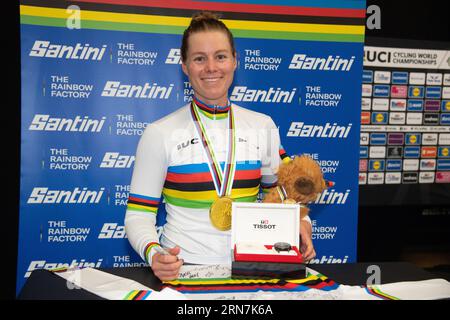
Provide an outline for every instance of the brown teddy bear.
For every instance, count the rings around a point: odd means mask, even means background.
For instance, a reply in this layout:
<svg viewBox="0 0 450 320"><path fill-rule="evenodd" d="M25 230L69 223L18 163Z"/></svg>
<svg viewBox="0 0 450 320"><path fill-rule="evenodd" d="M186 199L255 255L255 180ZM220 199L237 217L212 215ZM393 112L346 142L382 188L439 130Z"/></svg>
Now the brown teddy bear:
<svg viewBox="0 0 450 320"><path fill-rule="evenodd" d="M318 163L310 157L306 155L300 155L289 161L285 161L280 165L277 173L278 177L277 187L272 188L266 195L263 201L265 203L299 203L302 205L301 214L301 219L309 214L309 209L306 205L311 201L315 200L318 194L324 190L329 186L328 182L324 180L322 172Z"/></svg>

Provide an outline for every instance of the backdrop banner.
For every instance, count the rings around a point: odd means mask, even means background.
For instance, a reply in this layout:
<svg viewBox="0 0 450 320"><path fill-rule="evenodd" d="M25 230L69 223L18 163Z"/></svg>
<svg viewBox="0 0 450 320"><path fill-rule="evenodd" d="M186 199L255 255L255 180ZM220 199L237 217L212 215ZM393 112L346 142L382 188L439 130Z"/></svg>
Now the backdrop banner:
<svg viewBox="0 0 450 320"><path fill-rule="evenodd" d="M317 257L310 263L343 263L356 261L358 178L362 75L365 14L365 0L278 1L272 0L183 1L107 0L66 2L27 0L21 2L21 73L22 77L21 150L21 180L17 293L33 270L73 266L108 267L141 266L145 264L129 245L124 229L124 219L136 147L146 125L178 109L191 100L192 88L181 70L180 51L181 36L193 13L203 9L218 11L235 36L239 65L229 95L231 101L243 107L270 115L279 128L282 144L289 155L308 153L320 163L326 179L333 181L334 186L323 192L311 206L313 236ZM163 203L158 212L158 225L164 225L165 213Z"/></svg>

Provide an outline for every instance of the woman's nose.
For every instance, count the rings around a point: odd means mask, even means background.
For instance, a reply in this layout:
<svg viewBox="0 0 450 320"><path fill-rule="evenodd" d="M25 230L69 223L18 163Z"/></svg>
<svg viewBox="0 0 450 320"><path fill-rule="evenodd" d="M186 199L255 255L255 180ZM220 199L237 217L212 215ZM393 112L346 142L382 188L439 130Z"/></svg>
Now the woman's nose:
<svg viewBox="0 0 450 320"><path fill-rule="evenodd" d="M207 60L206 67L206 71L209 72L214 72L217 68L216 62L215 60L210 58L210 59Z"/></svg>

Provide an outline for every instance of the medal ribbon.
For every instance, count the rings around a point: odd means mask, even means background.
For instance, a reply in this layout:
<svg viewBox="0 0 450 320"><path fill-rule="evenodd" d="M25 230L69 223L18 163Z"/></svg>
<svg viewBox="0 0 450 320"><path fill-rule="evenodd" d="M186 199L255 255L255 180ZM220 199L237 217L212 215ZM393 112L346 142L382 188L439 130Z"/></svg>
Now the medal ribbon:
<svg viewBox="0 0 450 320"><path fill-rule="evenodd" d="M277 186L276 189L280 197L283 203L287 198L287 194L283 186Z"/></svg>
<svg viewBox="0 0 450 320"><path fill-rule="evenodd" d="M220 197L231 194L232 185L233 183L236 165L235 158L235 134L234 126L235 126L232 108L229 109L229 113L227 155L224 170L223 172L216 158L210 141L197 109L198 108L193 98L191 105L191 114L198 134L201 139L204 150L208 160L208 164L215 188L218 195Z"/></svg>

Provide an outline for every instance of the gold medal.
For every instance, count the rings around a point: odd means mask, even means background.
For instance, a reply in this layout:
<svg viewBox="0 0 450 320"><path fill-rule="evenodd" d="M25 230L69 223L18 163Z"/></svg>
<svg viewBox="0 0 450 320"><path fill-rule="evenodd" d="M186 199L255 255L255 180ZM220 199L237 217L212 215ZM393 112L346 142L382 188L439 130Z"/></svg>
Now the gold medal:
<svg viewBox="0 0 450 320"><path fill-rule="evenodd" d="M225 197L220 197L215 200L211 205L209 214L212 225L219 230L226 231L231 229L231 216L232 202L233 200L229 197L223 196Z"/></svg>

